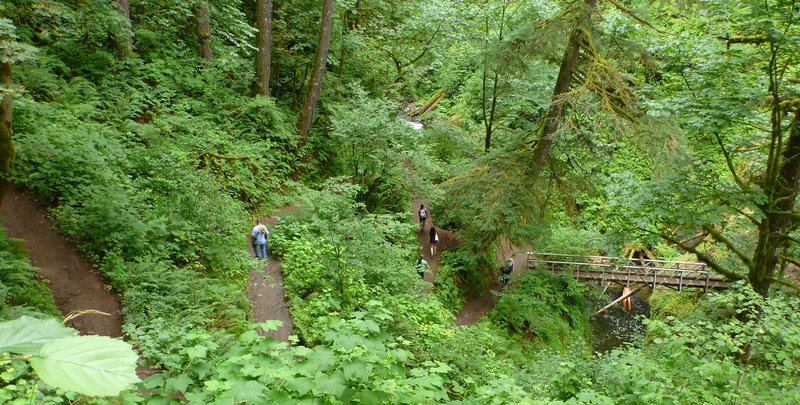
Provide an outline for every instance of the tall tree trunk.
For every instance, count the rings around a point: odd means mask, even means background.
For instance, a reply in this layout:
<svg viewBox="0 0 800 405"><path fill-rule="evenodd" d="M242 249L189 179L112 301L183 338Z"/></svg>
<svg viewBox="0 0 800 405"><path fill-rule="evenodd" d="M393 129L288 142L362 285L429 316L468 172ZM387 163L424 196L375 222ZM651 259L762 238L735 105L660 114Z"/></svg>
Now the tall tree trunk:
<svg viewBox="0 0 800 405"><path fill-rule="evenodd" d="M486 108L487 94L486 88L487 82L488 60L488 56L484 56L484 68L482 80L482 108L485 131L485 152L488 152L491 146L491 140L494 127L497 99L497 88L499 80L499 73L495 71L493 80L492 93L492 98L491 107L488 113ZM506 4L502 9L498 42L502 42L505 23ZM487 47L488 45L488 38L490 33L489 24L489 18L487 15L485 27L487 38Z"/></svg>
<svg viewBox="0 0 800 405"><path fill-rule="evenodd" d="M754 265L749 273L748 278L755 291L765 297L769 294L770 285L775 274L781 250L787 242L785 236L791 224L791 217L785 213L794 211L797 195L800 190L800 106L794 113L794 118L790 127L788 140L781 156L779 173L772 185L774 192L769 199L768 205L764 210L767 214L758 227L759 235L754 256ZM780 106L776 104L777 115L782 115ZM780 125L779 119L774 125Z"/></svg>
<svg viewBox="0 0 800 405"><path fill-rule="evenodd" d="M270 71L271 65L271 33L272 11L272 0L257 0L257 12L256 23L258 31L257 38L256 70L257 90L257 94L264 96L269 96Z"/></svg>
<svg viewBox="0 0 800 405"><path fill-rule="evenodd" d="M209 6L207 1L202 1L195 10L196 21L197 25L197 33L200 44L200 56L205 60L207 65L208 65L212 58L211 32L210 25L210 13Z"/></svg>
<svg viewBox="0 0 800 405"><path fill-rule="evenodd" d="M497 89L499 78L499 74L495 73L493 81L492 98L491 107L487 116L486 107L486 71L484 68L483 81L483 111L485 131L485 152L489 151L491 144L492 133L493 133L497 99Z"/></svg>
<svg viewBox="0 0 800 405"><path fill-rule="evenodd" d="M11 163L14 156L14 149L12 139L12 104L11 95L7 94L0 103L0 207L2 204L2 199L9 186L8 176L11 170ZM11 68L10 63L0 63L0 85L8 88L10 84Z"/></svg>
<svg viewBox="0 0 800 405"><path fill-rule="evenodd" d="M297 125L300 137L300 142L298 148L302 148L307 141L316 107L319 97L329 49L332 30L334 0L324 0L319 43L316 54L314 67L309 81L308 88L298 119Z"/></svg>
<svg viewBox="0 0 800 405"><path fill-rule="evenodd" d="M133 49L132 42L132 27L130 17L130 9L128 0L118 0L118 11L123 19L123 30L122 37L119 41L118 45L121 59L125 59L131 55Z"/></svg>
<svg viewBox="0 0 800 405"><path fill-rule="evenodd" d="M570 35L567 46L563 54L549 109L540 135L534 150L535 164L539 170L544 166L551 150L557 139L557 133L562 121L565 104L564 98L568 93L578 58L580 54L581 44L585 36L586 24L590 19L595 7L597 0L584 0L586 6Z"/></svg>

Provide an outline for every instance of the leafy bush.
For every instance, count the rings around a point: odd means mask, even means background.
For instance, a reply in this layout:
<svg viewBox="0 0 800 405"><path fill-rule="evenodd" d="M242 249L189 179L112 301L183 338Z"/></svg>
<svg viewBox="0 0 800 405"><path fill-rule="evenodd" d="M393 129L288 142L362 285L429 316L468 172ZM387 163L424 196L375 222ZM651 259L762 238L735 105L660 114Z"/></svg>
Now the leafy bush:
<svg viewBox="0 0 800 405"><path fill-rule="evenodd" d="M662 320L645 320L651 341L640 348L616 349L589 362L562 363L560 375L552 379L552 398L567 399L571 403L581 403L590 399L600 403L613 403L617 401L634 401L638 403L730 403L738 401L757 403L785 402L790 403L800 400L797 384L800 379L800 325L799 299L778 293L774 298L765 299L741 283L724 293L710 295L706 305L700 307L696 316L689 316L685 321L669 316Z"/></svg>
<svg viewBox="0 0 800 405"><path fill-rule="evenodd" d="M587 288L569 276L557 275L544 271L523 272L522 277L515 281L506 289L489 315L492 321L508 328L511 332L524 335L528 339L537 341L546 346L565 348L571 346L574 342L587 341L590 336L588 320L588 309L590 308Z"/></svg>

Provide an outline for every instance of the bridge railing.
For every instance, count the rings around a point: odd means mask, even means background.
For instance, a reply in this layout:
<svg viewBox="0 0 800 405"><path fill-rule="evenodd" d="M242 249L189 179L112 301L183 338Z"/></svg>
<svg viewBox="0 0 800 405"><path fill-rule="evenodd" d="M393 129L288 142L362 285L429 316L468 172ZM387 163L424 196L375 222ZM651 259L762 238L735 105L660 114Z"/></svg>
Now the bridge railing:
<svg viewBox="0 0 800 405"><path fill-rule="evenodd" d="M534 267L538 265L545 265L549 271L560 273L570 271L577 279L594 280L604 283L608 281L625 285L633 283L643 283L650 284L653 289L660 287L671 288L681 291L686 287L702 288L706 291L710 288L726 288L728 284L724 278L712 275L706 268L705 263L611 257L528 252L528 267Z"/></svg>

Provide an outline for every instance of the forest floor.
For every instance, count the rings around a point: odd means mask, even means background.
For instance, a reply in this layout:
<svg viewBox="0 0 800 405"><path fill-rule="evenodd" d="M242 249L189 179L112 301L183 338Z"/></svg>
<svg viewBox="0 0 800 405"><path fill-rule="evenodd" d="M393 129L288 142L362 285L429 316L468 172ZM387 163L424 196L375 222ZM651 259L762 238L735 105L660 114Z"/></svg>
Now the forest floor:
<svg viewBox="0 0 800 405"><path fill-rule="evenodd" d="M284 289L284 280L281 262L268 251L268 261L267 266L263 267L261 272L254 269L250 271L250 277L248 283L247 296L251 303L251 312L253 321L259 323L269 320L281 320L284 324L276 330L265 332L260 330L259 333L272 337L280 341L286 342L294 327L293 320L286 303ZM277 223L279 218L288 213L297 211L298 207L291 205L280 208L264 220L267 226L274 227ZM253 256L252 246L249 246L249 252ZM262 275L268 276L266 280Z"/></svg>
<svg viewBox="0 0 800 405"><path fill-rule="evenodd" d="M42 270L38 274L48 281L48 287L52 290L56 305L64 316L74 311L93 310L104 312L109 315L93 314L83 314L69 321L66 325L76 329L83 335L97 335L113 337L121 337L123 319L121 313L121 304L119 296L111 292L111 288L100 274L88 261L83 258L74 243L54 230L53 223L47 218L45 210L34 195L11 185L4 198L2 206L3 217L2 222L7 229L8 236L22 240L22 244L30 253L29 259L32 265Z"/></svg>

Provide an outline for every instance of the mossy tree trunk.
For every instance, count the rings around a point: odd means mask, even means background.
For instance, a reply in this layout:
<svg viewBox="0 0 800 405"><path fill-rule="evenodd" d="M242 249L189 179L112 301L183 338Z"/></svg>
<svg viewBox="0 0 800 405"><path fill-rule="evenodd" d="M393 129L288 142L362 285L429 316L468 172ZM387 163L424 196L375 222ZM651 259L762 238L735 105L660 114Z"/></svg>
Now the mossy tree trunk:
<svg viewBox="0 0 800 405"><path fill-rule="evenodd" d="M326 67L331 38L333 17L334 0L324 0L319 42L316 53L314 66L300 113L297 124L300 140L298 148L302 148L307 141L321 89L322 80Z"/></svg>
<svg viewBox="0 0 800 405"><path fill-rule="evenodd" d="M753 258L753 267L749 270L748 278L755 291L764 296L768 296L770 287L774 279L781 251L790 244L794 243L788 235L800 222L795 209L796 200L800 185L800 106L794 112L794 117L789 129L789 136L784 149L779 158L774 158L775 162L768 162L768 172L765 178L764 190L773 190L768 195L768 201L762 208L766 215L758 226L759 235ZM779 105L774 108L774 128L780 131L780 117L784 114ZM780 134L772 134L778 141L782 138ZM769 173L774 170L774 174Z"/></svg>
<svg viewBox="0 0 800 405"><path fill-rule="evenodd" d="M198 39L200 43L200 56L209 64L212 58L211 30L210 25L210 9L207 1L200 2L195 11Z"/></svg>
<svg viewBox="0 0 800 405"><path fill-rule="evenodd" d="M578 59L580 55L581 47L587 31L587 26L595 9L597 0L583 0L586 6L581 12L576 25L569 36L568 42L560 63L559 70L548 112L534 150L534 160L538 169L543 168L557 139L558 131L561 124L566 104L566 96L568 95Z"/></svg>
<svg viewBox="0 0 800 405"><path fill-rule="evenodd" d="M132 40L132 28L130 18L130 13L129 0L118 0L118 11L123 19L122 36L118 41L118 45L121 59L125 59L131 55L133 49Z"/></svg>
<svg viewBox="0 0 800 405"><path fill-rule="evenodd" d="M257 95L270 96L269 82L270 84L271 52L271 38L272 16L272 0L258 0L256 5L257 9L256 24L258 30L257 39L256 69Z"/></svg>

